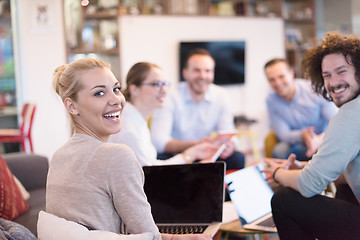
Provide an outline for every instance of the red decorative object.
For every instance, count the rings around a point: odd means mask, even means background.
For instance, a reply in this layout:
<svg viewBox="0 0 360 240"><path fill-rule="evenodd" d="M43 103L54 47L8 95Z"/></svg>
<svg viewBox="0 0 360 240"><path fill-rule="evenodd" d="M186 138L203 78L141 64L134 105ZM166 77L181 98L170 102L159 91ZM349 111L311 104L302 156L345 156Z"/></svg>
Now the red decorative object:
<svg viewBox="0 0 360 240"><path fill-rule="evenodd" d="M17 185L12 174L5 161L0 154L0 217L9 220L11 220L24 213L29 209L29 206L22 196L20 190Z"/></svg>

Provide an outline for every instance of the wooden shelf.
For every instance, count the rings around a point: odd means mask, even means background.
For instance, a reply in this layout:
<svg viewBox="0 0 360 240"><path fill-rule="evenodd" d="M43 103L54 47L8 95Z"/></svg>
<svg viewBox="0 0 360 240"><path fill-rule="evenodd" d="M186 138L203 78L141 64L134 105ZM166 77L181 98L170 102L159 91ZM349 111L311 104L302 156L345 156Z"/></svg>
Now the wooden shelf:
<svg viewBox="0 0 360 240"><path fill-rule="evenodd" d="M103 55L117 55L119 54L119 50L116 46L116 48L108 49L74 49L68 49L68 54L89 54L91 53Z"/></svg>
<svg viewBox="0 0 360 240"><path fill-rule="evenodd" d="M88 14L84 14L84 18L89 19L113 19L118 17L118 14L113 14L105 12L97 12L99 13Z"/></svg>
<svg viewBox="0 0 360 240"><path fill-rule="evenodd" d="M315 20L313 19L302 19L291 18L287 19L283 19L287 22L298 23L302 23L306 24L311 23L311 24L315 23Z"/></svg>

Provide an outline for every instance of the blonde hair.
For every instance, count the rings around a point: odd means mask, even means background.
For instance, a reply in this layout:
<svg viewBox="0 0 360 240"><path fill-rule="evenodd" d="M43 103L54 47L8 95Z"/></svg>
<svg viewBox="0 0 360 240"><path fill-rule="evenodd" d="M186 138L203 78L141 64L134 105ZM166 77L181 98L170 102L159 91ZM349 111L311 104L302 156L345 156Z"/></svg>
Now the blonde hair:
<svg viewBox="0 0 360 240"><path fill-rule="evenodd" d="M97 68L106 68L110 69L110 66L103 62L99 60L90 58L83 58L61 66L56 68L53 75L53 87L57 94L59 95L63 102L68 98L73 99L71 100L77 101L77 94L83 87L81 79L81 73L85 71L91 70ZM69 115L72 125L75 123L73 117L70 113Z"/></svg>

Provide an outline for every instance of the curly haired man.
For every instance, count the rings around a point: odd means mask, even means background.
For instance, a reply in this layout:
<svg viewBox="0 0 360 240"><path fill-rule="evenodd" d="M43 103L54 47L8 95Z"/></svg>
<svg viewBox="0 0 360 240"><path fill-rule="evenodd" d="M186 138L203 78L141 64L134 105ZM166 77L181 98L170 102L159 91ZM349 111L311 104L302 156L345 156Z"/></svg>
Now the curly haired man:
<svg viewBox="0 0 360 240"><path fill-rule="evenodd" d="M278 160L266 160L269 165L267 170L272 176L274 180L285 187L275 193L271 202L274 220L281 239L360 239L360 153L360 61L360 38L353 35L346 35L336 32L328 32L323 39L305 53L302 64L304 71L311 80L313 89L318 93L322 94L324 98L335 103L340 110L331 120L318 151L307 164L301 164L306 167L296 169L288 167L297 163L293 154L288 159L282 162ZM335 180L342 175L347 184L340 185L338 192L344 192L341 186L349 186L347 194L342 194L332 198L320 195L326 188L328 184Z"/></svg>

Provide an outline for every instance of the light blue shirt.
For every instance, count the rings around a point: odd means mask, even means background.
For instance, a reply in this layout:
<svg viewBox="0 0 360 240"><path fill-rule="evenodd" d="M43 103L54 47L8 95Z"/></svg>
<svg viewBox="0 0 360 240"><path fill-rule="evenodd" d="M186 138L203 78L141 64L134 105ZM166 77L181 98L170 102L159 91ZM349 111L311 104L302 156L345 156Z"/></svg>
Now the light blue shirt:
<svg viewBox="0 0 360 240"><path fill-rule="evenodd" d="M182 156L178 154L171 158L166 160L157 160L157 153L155 148L151 141L150 131L146 120L138 110L138 109L129 102L128 101L125 105L121 115L122 128L120 132L116 134L110 136L108 142L124 144L128 146L133 150L135 154L137 159L141 166L161 165L174 164L185 164L186 162Z"/></svg>
<svg viewBox="0 0 360 240"><path fill-rule="evenodd" d="M230 102L225 90L221 87L213 84L210 84L205 94L205 99L199 103L194 102L191 96L186 82L181 82L178 85L171 89L165 105L162 109L156 110L153 115L151 127L151 132L152 140L158 152L163 153L166 145L171 139L182 140L200 140L205 137L209 137L212 132L227 131L232 131L235 129L233 119L233 115L230 108Z"/></svg>
<svg viewBox="0 0 360 240"><path fill-rule="evenodd" d="M329 121L337 112L337 108L335 104L326 100L321 96L313 92L311 88L310 81L306 81L301 79L296 79L295 81L296 93L291 102L287 101L274 92L269 95L266 100L270 121L271 128L273 129L280 141L294 144L303 142L301 135L301 131L313 125L315 134L322 134L328 125Z"/></svg>
<svg viewBox="0 0 360 240"><path fill-rule="evenodd" d="M360 202L360 157L359 153L360 149L360 95L357 98L345 104L340 108L338 113L333 118L330 122L328 128L325 132L324 138L317 153L312 158L297 178L297 185L301 194L306 197L310 197L320 193L326 189L327 185L339 177L339 175L343 173L346 180L359 202Z"/></svg>

